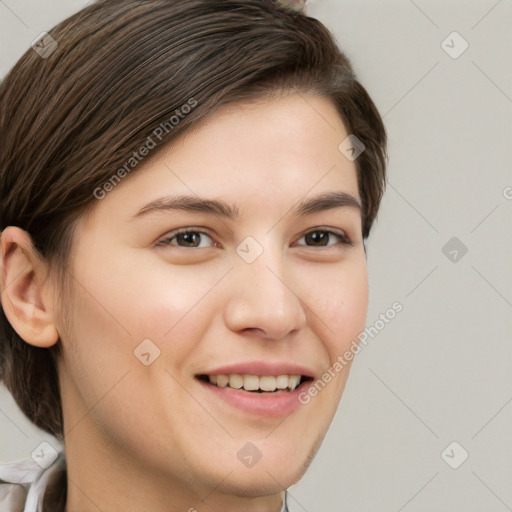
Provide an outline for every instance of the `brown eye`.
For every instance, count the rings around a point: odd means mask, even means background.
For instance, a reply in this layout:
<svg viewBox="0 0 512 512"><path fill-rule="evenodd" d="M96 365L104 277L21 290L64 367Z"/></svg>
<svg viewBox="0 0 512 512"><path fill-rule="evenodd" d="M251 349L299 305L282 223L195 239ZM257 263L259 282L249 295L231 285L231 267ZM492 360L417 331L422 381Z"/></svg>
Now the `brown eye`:
<svg viewBox="0 0 512 512"><path fill-rule="evenodd" d="M315 230L307 233L300 238L304 238L306 246L315 247L325 247L333 245L337 243L348 245L353 245L350 240L346 235L328 230Z"/></svg>
<svg viewBox="0 0 512 512"><path fill-rule="evenodd" d="M197 248L210 247L214 245L211 237L206 233L202 231L192 230L181 230L170 234L170 235L157 243L156 246L169 246L167 245L189 248ZM208 244L208 240L213 243Z"/></svg>
<svg viewBox="0 0 512 512"><path fill-rule="evenodd" d="M180 245L188 247L198 247L200 246L202 234L197 232L189 232L185 233L181 233L175 236L177 245Z"/></svg>
<svg viewBox="0 0 512 512"><path fill-rule="evenodd" d="M325 231L315 231L305 235L305 239L307 244L312 245L316 245L325 246L329 245L329 238L330 234Z"/></svg>

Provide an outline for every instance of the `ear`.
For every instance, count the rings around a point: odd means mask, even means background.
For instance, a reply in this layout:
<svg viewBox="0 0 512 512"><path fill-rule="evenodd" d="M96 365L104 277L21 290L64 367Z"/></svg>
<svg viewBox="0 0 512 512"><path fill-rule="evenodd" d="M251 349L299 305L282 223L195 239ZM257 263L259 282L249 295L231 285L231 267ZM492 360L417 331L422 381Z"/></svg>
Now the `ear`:
<svg viewBox="0 0 512 512"><path fill-rule="evenodd" d="M60 339L54 321L54 295L48 275L48 266L35 249L29 233L17 227L9 226L1 234L1 280L0 284L1 292L1 303L7 319L21 338L29 344L39 347L49 347L55 344Z"/></svg>

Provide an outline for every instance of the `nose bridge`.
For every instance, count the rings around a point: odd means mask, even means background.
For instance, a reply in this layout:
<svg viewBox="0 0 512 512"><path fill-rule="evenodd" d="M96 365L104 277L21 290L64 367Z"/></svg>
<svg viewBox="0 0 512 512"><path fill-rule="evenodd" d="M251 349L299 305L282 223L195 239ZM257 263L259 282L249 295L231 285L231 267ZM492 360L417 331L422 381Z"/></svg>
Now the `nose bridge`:
<svg viewBox="0 0 512 512"><path fill-rule="evenodd" d="M281 251L268 245L261 247L262 251L251 263L242 256L236 258L234 273L237 285L232 289L226 311L226 322L231 329L237 331L248 330L260 332L261 336L274 339L281 339L293 331L300 329L304 324L306 319L305 314L301 301L297 295L285 267Z"/></svg>

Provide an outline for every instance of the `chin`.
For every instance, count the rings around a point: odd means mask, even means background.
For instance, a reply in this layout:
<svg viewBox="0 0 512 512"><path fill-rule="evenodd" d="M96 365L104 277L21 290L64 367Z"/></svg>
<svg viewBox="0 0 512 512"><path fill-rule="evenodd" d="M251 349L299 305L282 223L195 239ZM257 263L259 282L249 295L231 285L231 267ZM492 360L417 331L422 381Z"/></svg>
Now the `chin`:
<svg viewBox="0 0 512 512"><path fill-rule="evenodd" d="M222 473L214 477L217 482L225 478L224 482L219 487L223 492L239 496L254 497L276 494L288 488L298 482L303 476L311 463L318 447L314 446L312 450L305 453L297 453L297 449L292 447L278 450L275 446L273 455L263 455L261 459L251 467L246 467L237 460L237 464L228 468Z"/></svg>
<svg viewBox="0 0 512 512"><path fill-rule="evenodd" d="M267 472L263 469L257 470L253 467L251 470L240 472L235 471L220 485L218 489L227 494L243 497L258 497L277 494L288 488L294 484L303 476L303 472L298 471L298 468L291 468L285 473L276 470Z"/></svg>

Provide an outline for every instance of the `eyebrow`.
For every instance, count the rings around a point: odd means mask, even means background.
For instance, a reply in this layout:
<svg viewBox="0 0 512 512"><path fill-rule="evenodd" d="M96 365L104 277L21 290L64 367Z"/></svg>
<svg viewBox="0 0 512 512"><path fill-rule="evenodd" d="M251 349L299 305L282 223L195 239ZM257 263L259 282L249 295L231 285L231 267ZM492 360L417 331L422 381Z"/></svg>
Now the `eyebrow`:
<svg viewBox="0 0 512 512"><path fill-rule="evenodd" d="M356 209L362 212L362 207L358 198L346 192L338 191L340 192L332 192L321 194L315 197L301 201L295 208L295 212L297 216L303 216L313 214L317 212L337 208L349 208Z"/></svg>
<svg viewBox="0 0 512 512"><path fill-rule="evenodd" d="M143 206L134 216L134 218L140 217L150 212L161 211L171 211L178 210L205 213L229 219L237 219L240 215L239 208L235 205L231 205L222 200L204 198L194 195L180 195L178 196L168 196L159 198ZM339 191L324 193L312 198L305 199L299 202L293 210L296 216L307 216L322 211L337 208L350 208L362 211L362 207L358 198L346 192Z"/></svg>

